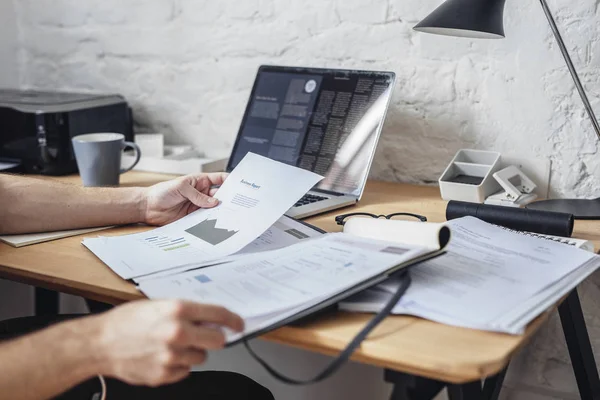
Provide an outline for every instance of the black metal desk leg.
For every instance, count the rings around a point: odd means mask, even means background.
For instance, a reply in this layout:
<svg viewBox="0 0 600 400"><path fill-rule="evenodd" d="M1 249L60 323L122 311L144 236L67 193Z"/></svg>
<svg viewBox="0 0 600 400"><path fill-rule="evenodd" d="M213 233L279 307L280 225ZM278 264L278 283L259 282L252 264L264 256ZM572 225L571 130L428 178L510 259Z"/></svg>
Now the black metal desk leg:
<svg viewBox="0 0 600 400"><path fill-rule="evenodd" d="M384 377L385 381L394 384L391 400L430 400L436 397L443 389L445 384L441 382L425 378L419 377L390 370L384 370Z"/></svg>
<svg viewBox="0 0 600 400"><path fill-rule="evenodd" d="M35 302L35 315L59 315L59 293L51 290L36 287L34 292Z"/></svg>
<svg viewBox="0 0 600 400"><path fill-rule="evenodd" d="M505 369L498 374L485 380L483 388L483 399L488 400L498 400L499 396L504 380L508 367L508 365Z"/></svg>
<svg viewBox="0 0 600 400"><path fill-rule="evenodd" d="M571 292L567 298L559 307L559 313L566 341L574 371L580 394L581 400L600 400L600 381L584 318L577 290L576 289Z"/></svg>
<svg viewBox="0 0 600 400"><path fill-rule="evenodd" d="M452 384L447 386L449 400L483 400L483 398L481 382L478 381L465 384L456 385Z"/></svg>

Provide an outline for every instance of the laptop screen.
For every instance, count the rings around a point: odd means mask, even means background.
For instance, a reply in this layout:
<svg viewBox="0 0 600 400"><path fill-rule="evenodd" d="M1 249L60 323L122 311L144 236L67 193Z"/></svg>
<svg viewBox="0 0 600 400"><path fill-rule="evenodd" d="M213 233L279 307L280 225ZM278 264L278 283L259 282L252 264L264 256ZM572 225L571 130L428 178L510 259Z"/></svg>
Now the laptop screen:
<svg viewBox="0 0 600 400"><path fill-rule="evenodd" d="M259 70L252 91L228 165L228 171L232 170L249 151L279 161L315 172L325 177L316 187L322 189L352 195L360 196L364 187L386 113L394 81L394 74L390 72L356 71L324 69L262 66Z"/></svg>

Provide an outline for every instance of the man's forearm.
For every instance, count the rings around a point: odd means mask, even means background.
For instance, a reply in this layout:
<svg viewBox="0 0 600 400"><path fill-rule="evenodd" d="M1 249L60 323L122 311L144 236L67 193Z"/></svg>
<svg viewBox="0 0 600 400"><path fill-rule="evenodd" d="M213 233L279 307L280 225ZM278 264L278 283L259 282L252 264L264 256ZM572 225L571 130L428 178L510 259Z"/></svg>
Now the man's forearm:
<svg viewBox="0 0 600 400"><path fill-rule="evenodd" d="M56 182L49 182L44 180L0 174L0 198L3 202L0 206L0 233L6 234L50 231L88 227L143 222L145 209L144 192L142 188L87 188Z"/></svg>
<svg viewBox="0 0 600 400"><path fill-rule="evenodd" d="M94 347L97 342L94 338L98 335L95 317L87 317L80 319L58 324L42 331L0 344L0 396L16 400L43 399L51 398L63 392L81 382L101 373L101 350Z"/></svg>

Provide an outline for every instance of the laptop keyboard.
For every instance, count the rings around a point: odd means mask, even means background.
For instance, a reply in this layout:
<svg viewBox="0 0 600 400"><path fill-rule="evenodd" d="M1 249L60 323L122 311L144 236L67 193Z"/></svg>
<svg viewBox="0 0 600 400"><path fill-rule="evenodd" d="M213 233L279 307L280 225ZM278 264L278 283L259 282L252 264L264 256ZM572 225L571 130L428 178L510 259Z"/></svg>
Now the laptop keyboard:
<svg viewBox="0 0 600 400"><path fill-rule="evenodd" d="M328 199L327 198L327 197L320 196L309 194L305 194L293 207L297 207L312 203Z"/></svg>

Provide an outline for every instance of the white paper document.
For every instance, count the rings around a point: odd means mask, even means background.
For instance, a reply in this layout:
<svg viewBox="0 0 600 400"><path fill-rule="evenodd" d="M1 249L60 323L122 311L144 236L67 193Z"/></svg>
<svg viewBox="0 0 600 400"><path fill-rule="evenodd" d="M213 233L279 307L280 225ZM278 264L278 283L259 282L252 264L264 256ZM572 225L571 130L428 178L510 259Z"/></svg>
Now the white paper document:
<svg viewBox="0 0 600 400"><path fill-rule="evenodd" d="M402 246L386 242L355 237L338 233L324 235L318 238L277 250L248 255L242 259L225 264L163 278L140 282L139 289L150 298L176 298L223 306L240 315L246 322L246 331L241 335L248 335L307 308L373 279L385 279L385 271L432 251L424 247ZM230 332L227 337L230 343L241 336Z"/></svg>
<svg viewBox="0 0 600 400"><path fill-rule="evenodd" d="M218 206L208 209L201 209L171 224L143 233L117 237L88 239L82 243L124 279L128 279L174 268L206 262L234 254L250 244L283 215L293 204L323 178L319 175L254 154L249 152L229 176L214 196L221 202Z"/></svg>
<svg viewBox="0 0 600 400"><path fill-rule="evenodd" d="M471 217L464 217L447 223L452 229L452 240L445 255L421 264L411 270L412 285L392 312L418 316L453 325L513 333L520 333L530 321L574 287L600 266L600 258L592 253L574 247L544 239L516 234ZM392 280L343 302L342 308L351 311L375 311L383 305L400 283ZM361 234L360 230L356 229L355 234Z"/></svg>
<svg viewBox="0 0 600 400"><path fill-rule="evenodd" d="M216 260L220 264L236 260L249 254L283 248L313 238L322 236L323 233L294 219L284 215L255 240L238 252L233 255ZM209 266L216 264L213 260L212 262L200 263L193 265L188 265L139 277L134 279L135 282L140 282L146 280L155 279Z"/></svg>

